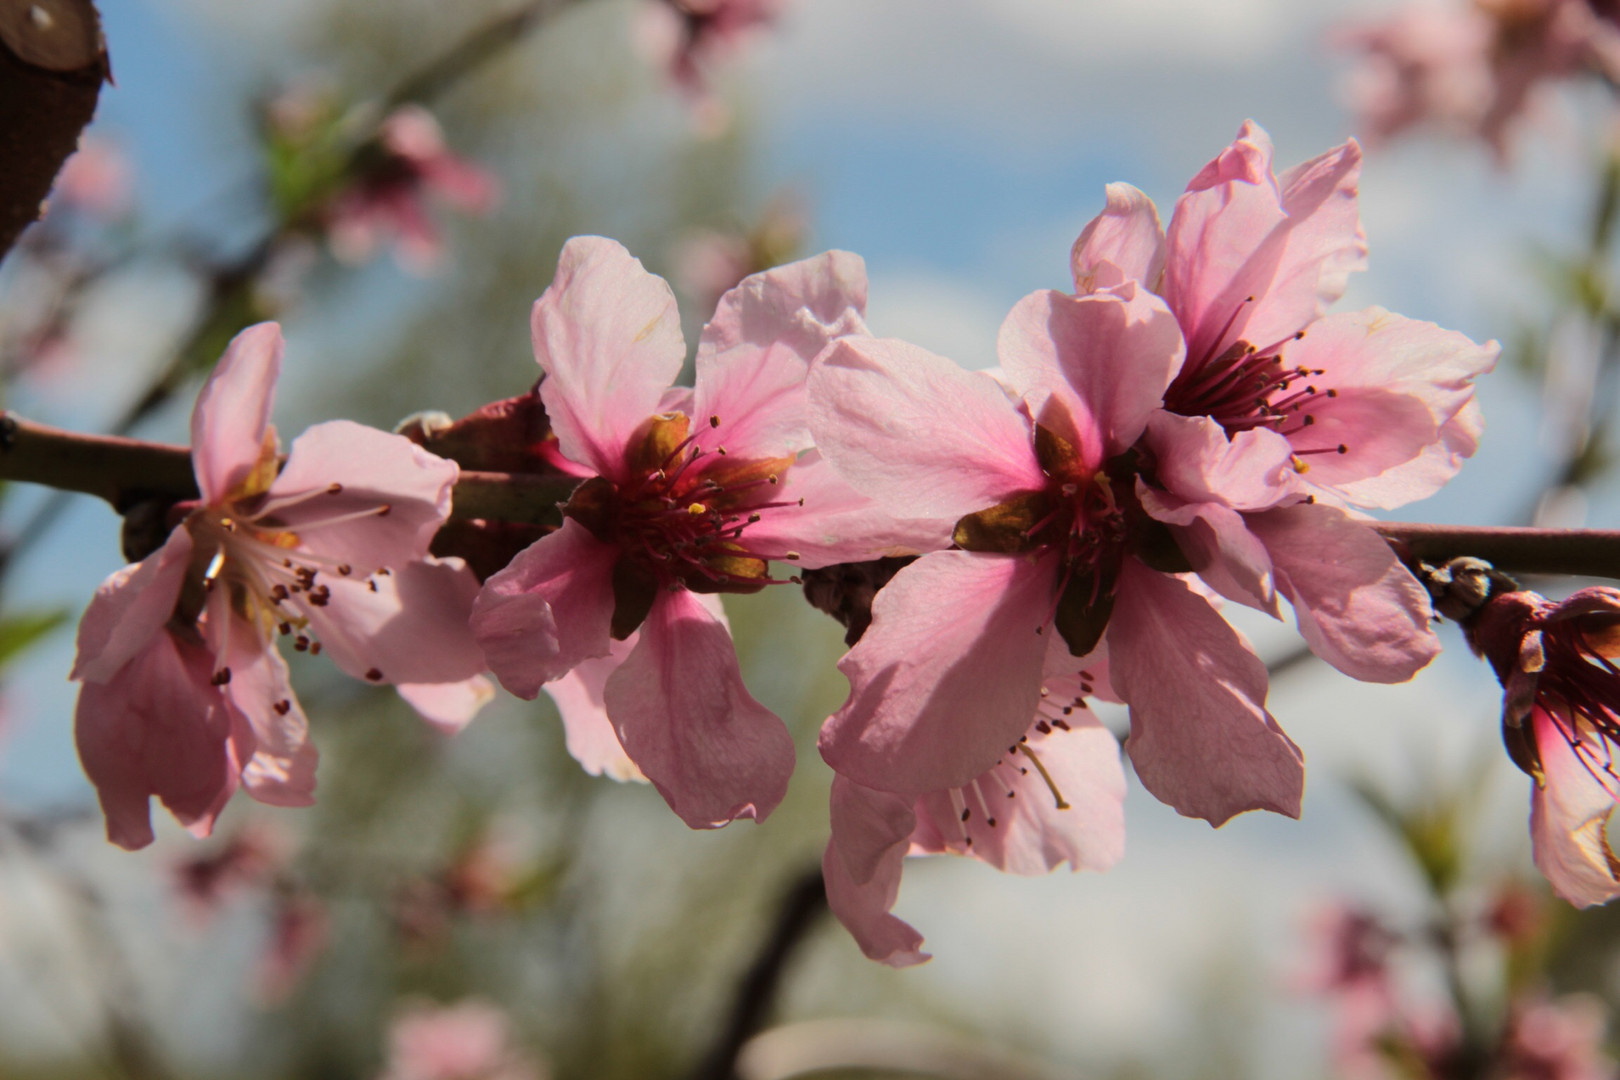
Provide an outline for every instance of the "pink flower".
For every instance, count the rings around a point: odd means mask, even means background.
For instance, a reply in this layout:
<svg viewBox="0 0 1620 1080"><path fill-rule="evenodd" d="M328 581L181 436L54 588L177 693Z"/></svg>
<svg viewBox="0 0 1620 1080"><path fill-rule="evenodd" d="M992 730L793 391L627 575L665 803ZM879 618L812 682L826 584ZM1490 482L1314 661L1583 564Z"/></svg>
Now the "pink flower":
<svg viewBox="0 0 1620 1080"><path fill-rule="evenodd" d="M1116 738L1087 710L1086 697L1095 691L1089 671L1050 677L1043 683L1034 723L986 772L960 787L934 791L914 800L859 785L841 775L834 778L831 799L831 836L822 864L829 907L869 957L898 967L925 961L920 933L890 913L897 898L904 856L943 853L971 856L1008 873L1032 875L1048 872L1066 861L1072 869L1107 870L1123 855L1125 781ZM1057 645L1058 670L1066 668L1067 649Z"/></svg>
<svg viewBox="0 0 1620 1080"><path fill-rule="evenodd" d="M104 221L112 221L123 217L130 211L133 201L131 170L128 159L115 143L102 137L87 135L81 138L79 149L65 161L54 183L51 200L53 208L63 206Z"/></svg>
<svg viewBox="0 0 1620 1080"><path fill-rule="evenodd" d="M1603 1051L1606 1014L1604 1003L1599 999L1584 995L1568 995L1554 1000L1532 1000L1517 1002L1509 1011L1505 1047L1505 1068L1502 1074L1517 1080L1611 1080L1615 1075L1615 1060Z"/></svg>
<svg viewBox="0 0 1620 1080"><path fill-rule="evenodd" d="M771 583L770 560L811 567L919 548L941 530L896 523L842 483L809 446L804 383L808 363L830 339L863 331L864 269L856 256L834 252L749 278L725 296L698 347L695 388L670 387L686 356L672 292L614 241L586 236L564 246L556 278L532 313L536 357L546 375L540 391L558 441L559 465L585 478L564 507L563 528L530 546L487 582L474 611L473 628L496 675L508 689L525 698L639 635L611 673L603 666L581 675L585 696L598 695L623 751L689 825L708 828L741 817L763 818L781 799L793 766L793 743L780 720L751 697L743 685L728 629L701 594L755 591ZM596 768L622 772L602 731L579 736L570 724L570 743Z"/></svg>
<svg viewBox="0 0 1620 1080"><path fill-rule="evenodd" d="M1385 20L1343 27L1334 38L1338 46L1364 55L1348 86L1351 103L1370 138L1380 141L1427 124L1487 141L1500 161L1506 158L1510 131L1546 83L1590 71L1612 80L1620 69L1620 29L1586 0L1477 0L1441 5L1431 2L1408 5Z"/></svg>
<svg viewBox="0 0 1620 1080"><path fill-rule="evenodd" d="M1491 664L1504 687L1503 734L1510 756L1534 781L1530 822L1535 863L1561 897L1580 908L1608 902L1620 894L1620 860L1607 833L1620 789L1613 762L1620 745L1620 670L1612 661L1620 655L1620 590L1592 586L1559 603L1530 592L1504 592L1488 598L1481 609L1463 625L1471 643Z"/></svg>
<svg viewBox="0 0 1620 1080"><path fill-rule="evenodd" d="M1354 678L1380 682L1404 682L1438 653L1425 592L1380 538L1347 508L1392 508L1434 493L1476 449L1482 424L1471 381L1493 367L1498 347L1377 309L1323 316L1366 256L1355 200L1361 153L1353 141L1275 176L1269 137L1247 122L1235 142L1192 179L1165 232L1151 201L1129 185L1109 185L1107 209L1083 231L1072 252L1076 288L1083 295L1132 279L1161 294L1186 336L1187 357L1146 426L1143 507L1166 525L1206 582L1228 598L1277 615L1279 595L1292 603L1302 634L1317 654ZM1041 308L1021 316L1029 334L1037 335Z"/></svg>
<svg viewBox="0 0 1620 1080"><path fill-rule="evenodd" d="M495 1005L472 998L452 1006L440 1006L425 1002L413 1003L395 1020L390 1031L388 1061L381 1080L541 1080L546 1073L513 1046L506 1015Z"/></svg>
<svg viewBox="0 0 1620 1080"><path fill-rule="evenodd" d="M784 0L654 0L646 10L640 32L650 51L666 64L673 82L689 91L702 91L704 84L703 71L716 59L739 49L750 39L776 20L785 4Z"/></svg>
<svg viewBox="0 0 1620 1080"><path fill-rule="evenodd" d="M427 559L427 546L447 514L457 468L398 437L342 420L318 425L297 439L282 467L268 420L283 347L279 327L267 322L238 334L201 391L192 418L192 455L201 497L155 554L114 574L101 587L81 620L73 678L83 682L74 727L81 760L101 799L111 841L135 849L152 841L147 798L156 794L191 831L205 836L238 782L257 800L278 805L307 805L312 799L316 754L274 638L291 637L297 651L326 652L346 674L375 683L466 685L473 699L483 659L465 626L477 585L460 561Z"/></svg>
<svg viewBox="0 0 1620 1080"><path fill-rule="evenodd" d="M468 214L485 215L492 211L500 195L496 179L482 168L452 153L445 145L441 128L429 112L412 104L398 109L382 123L378 139L384 158L333 200L325 215L332 252L343 262L358 263L370 258L382 240L392 237L400 263L419 274L433 270L443 252L439 231L426 210L426 196L433 194Z"/></svg>
<svg viewBox="0 0 1620 1080"><path fill-rule="evenodd" d="M257 974L257 989L260 1000L269 1006L285 1002L330 941L331 921L325 905L314 893L294 887L285 887L277 890L273 897L268 940L259 958Z"/></svg>
<svg viewBox="0 0 1620 1080"><path fill-rule="evenodd" d="M1000 351L1005 378L1023 405L1014 404L1000 383L903 342L848 338L825 353L811 373L812 429L819 447L854 486L898 515L940 521L961 550L935 551L903 569L874 597L870 628L839 665L851 683L851 697L823 728L820 751L833 768L855 783L911 799L970 784L1026 732L1048 673L1048 643L1061 636L1076 672L1100 643L1106 644L1113 688L1131 707L1130 757L1145 787L1180 811L1218 824L1244 810L1266 808L1297 816L1303 780L1301 756L1265 710L1266 673L1257 656L1185 580L1152 567L1176 556L1172 543L1137 503L1134 448L1183 361L1181 332L1165 303L1131 281L1086 296L1039 293L1018 304L1001 330Z"/></svg>

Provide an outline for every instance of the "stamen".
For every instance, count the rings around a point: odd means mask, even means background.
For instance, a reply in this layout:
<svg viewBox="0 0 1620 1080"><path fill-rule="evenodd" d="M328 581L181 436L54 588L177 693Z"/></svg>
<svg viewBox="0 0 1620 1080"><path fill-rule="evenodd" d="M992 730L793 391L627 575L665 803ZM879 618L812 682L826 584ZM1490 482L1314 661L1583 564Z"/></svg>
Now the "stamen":
<svg viewBox="0 0 1620 1080"><path fill-rule="evenodd" d="M1071 805L1065 801L1061 793L1050 774L1035 752L1026 743L1021 742L1018 748L1032 763L1039 773L1055 800L1056 809L1061 810L1071 809Z"/></svg>

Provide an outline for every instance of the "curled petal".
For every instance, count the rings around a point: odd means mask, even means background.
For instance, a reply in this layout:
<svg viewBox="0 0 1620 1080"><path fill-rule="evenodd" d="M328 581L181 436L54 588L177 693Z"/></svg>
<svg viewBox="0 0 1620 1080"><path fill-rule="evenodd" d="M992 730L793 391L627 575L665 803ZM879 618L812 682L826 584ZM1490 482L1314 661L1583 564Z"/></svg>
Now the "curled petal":
<svg viewBox="0 0 1620 1080"><path fill-rule="evenodd" d="M1071 264L1077 293L1082 295L1119 285L1127 280L1135 280L1151 291L1157 291L1165 263L1165 235L1153 202L1137 188L1125 183L1109 183L1106 188L1105 210L1085 226L1071 251Z"/></svg>
<svg viewBox="0 0 1620 1080"><path fill-rule="evenodd" d="M898 796L862 787L842 776L834 776L831 794L831 836L823 858L823 878L830 910L856 941L867 957L896 967L912 966L930 958L920 950L924 940L916 930L890 913L898 896L903 863L915 819L907 802Z"/></svg>
<svg viewBox="0 0 1620 1080"><path fill-rule="evenodd" d="M221 505L254 473L263 454L284 345L279 324L268 322L246 328L233 339L199 394L192 416L191 435L193 465L204 504Z"/></svg>
<svg viewBox="0 0 1620 1080"><path fill-rule="evenodd" d="M849 700L824 726L820 739L821 754L834 769L862 785L913 797L968 783L996 762L1027 728L1037 707L1048 640L1042 631L1054 602L1057 574L1055 556L1038 560L948 550L928 555L900 571L874 598L872 626L838 666L852 684Z"/></svg>
<svg viewBox="0 0 1620 1080"><path fill-rule="evenodd" d="M1573 751L1561 724L1543 709L1537 708L1530 718L1545 775L1532 792L1531 828L1534 862L1560 896L1581 909L1610 901L1620 894L1620 866L1607 832L1615 806L1615 795L1593 775L1592 768ZM1587 733L1582 738L1583 749L1593 752L1589 741L1598 737ZM1613 752L1605 747L1595 752L1607 755Z"/></svg>
<svg viewBox="0 0 1620 1080"><path fill-rule="evenodd" d="M608 655L614 603L612 577L618 553L614 547L601 543L576 521L566 518L561 528L520 552L507 567L487 580L474 604L470 627L493 672L504 687L521 698L533 699L544 682L561 677L584 659Z"/></svg>
<svg viewBox="0 0 1620 1080"><path fill-rule="evenodd" d="M1240 812L1265 808L1297 818L1304 782L1302 755L1264 708L1268 682L1265 667L1230 626L1181 579L1149 570L1129 558L1122 569L1116 603L1107 634L1111 680L1130 706L1132 732L1127 746L1135 771L1149 791L1181 813L1219 825Z"/></svg>
<svg viewBox="0 0 1620 1080"><path fill-rule="evenodd" d="M1301 487L1292 463L1293 448L1286 438L1273 431L1256 428L1229 436L1219 423L1208 417L1187 417L1160 410L1153 413L1147 424L1147 441L1156 458L1155 478L1164 489L1181 499L1198 503L1212 502L1239 510L1266 509L1297 498Z"/></svg>
<svg viewBox="0 0 1620 1080"><path fill-rule="evenodd" d="M811 361L835 338L867 332L862 318L866 297L865 261L850 252L833 251L748 277L724 295L699 344L692 404L694 425L705 447L724 446L732 453L767 459L789 455L810 447L805 380Z"/></svg>
<svg viewBox="0 0 1620 1080"><path fill-rule="evenodd" d="M1432 614L1427 591L1402 564L1386 542L1369 525L1351 518L1342 510L1321 504L1301 504L1247 516L1249 527L1266 547L1275 571L1277 588L1294 607L1300 630L1315 653L1349 676L1365 681L1391 683L1407 681L1437 655L1441 646L1429 623Z"/></svg>
<svg viewBox="0 0 1620 1080"><path fill-rule="evenodd" d="M605 775L620 781L645 781L646 777L625 752L606 712L605 691L608 680L630 654L641 636L637 631L622 641L612 641L609 655L583 661L565 676L546 684L543 688L554 703L562 720L568 752L590 775Z"/></svg>
<svg viewBox="0 0 1620 1080"><path fill-rule="evenodd" d="M564 456L616 481L623 479L624 449L637 427L658 411L660 399L684 363L685 351L675 299L667 283L649 272L617 242L599 237L575 237L564 246L552 284L534 306L530 322L536 358L546 376L539 390Z"/></svg>
<svg viewBox="0 0 1620 1080"><path fill-rule="evenodd" d="M189 533L183 528L174 529L163 547L143 561L123 567L108 577L101 585L85 611L78 628L76 661L69 678L89 682L108 682L128 660L149 647L151 640L171 617L184 582L193 547Z"/></svg>
<svg viewBox="0 0 1620 1080"><path fill-rule="evenodd" d="M1135 444L1152 413L1162 406L1165 391L1179 370L1186 353L1175 317L1160 298L1129 281L1113 290L1075 298L1055 291L1035 292L1017 303L1005 320L998 336L998 354L1006 379L1029 400L1036 418L1075 444L1085 462L1093 466ZM1050 403L1060 403L1061 409L1053 413Z"/></svg>
<svg viewBox="0 0 1620 1080"><path fill-rule="evenodd" d="M605 684L604 703L624 749L678 815L692 828L716 827L742 817L763 820L783 798L794 763L793 741L782 721L752 698L744 687L730 633L692 593L683 590L660 593L641 629L639 643Z"/></svg>
<svg viewBox="0 0 1620 1080"><path fill-rule="evenodd" d="M1035 456L1029 422L1008 399L1000 384L980 373L967 372L949 360L899 340L850 338L839 341L814 365L809 380L812 432L822 453L857 490L883 504L891 513L909 518L942 520L952 525L964 515L996 505L1015 492L1042 489L1046 482Z"/></svg>

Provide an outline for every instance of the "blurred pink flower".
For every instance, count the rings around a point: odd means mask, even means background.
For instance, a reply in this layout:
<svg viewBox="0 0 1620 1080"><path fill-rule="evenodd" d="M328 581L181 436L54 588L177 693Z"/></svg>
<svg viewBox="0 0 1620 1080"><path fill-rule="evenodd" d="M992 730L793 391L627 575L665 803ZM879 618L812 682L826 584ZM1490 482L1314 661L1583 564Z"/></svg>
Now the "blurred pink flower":
<svg viewBox="0 0 1620 1080"><path fill-rule="evenodd" d="M192 417L192 456L200 495L155 554L115 573L101 586L81 619L73 678L83 683L74 729L81 760L101 799L111 841L135 849L152 841L148 799L155 794L195 833L205 836L239 781L259 801L292 807L312 802L316 753L275 641L278 630L300 651L327 652L346 674L372 682L459 684L477 678L484 662L465 625L478 583L458 560L429 560L426 549L448 512L457 467L398 437L343 420L317 425L296 440L283 467L269 417L283 349L280 328L268 322L244 331L233 341L200 393Z"/></svg>
<svg viewBox="0 0 1620 1080"><path fill-rule="evenodd" d="M800 248L806 231L806 222L802 207L792 198L778 198L772 202L758 221L744 232L709 229L695 230L684 237L673 252L674 280L678 289L697 304L700 310L713 310L723 295L749 275L788 262Z"/></svg>
<svg viewBox="0 0 1620 1080"><path fill-rule="evenodd" d="M105 221L115 220L128 214L133 202L133 187L129 160L113 141L94 135L86 135L81 138L79 149L66 160L57 176L51 195L52 209L63 207Z"/></svg>
<svg viewBox="0 0 1620 1080"><path fill-rule="evenodd" d="M1095 671L1052 675L1044 681L1034 723L989 770L965 785L928 793L915 801L862 786L840 775L834 777L831 800L831 835L822 863L829 907L869 957L900 968L926 960L920 933L890 912L897 899L904 856L943 853L970 856L1006 872L1024 875L1044 874L1067 861L1071 869L1107 870L1123 855L1125 779L1116 738L1089 711L1085 700L1098 690ZM1067 650L1059 643L1053 649L1059 672L1068 668Z"/></svg>
<svg viewBox="0 0 1620 1080"><path fill-rule="evenodd" d="M388 1059L380 1080L541 1080L547 1073L538 1063L514 1047L506 1015L492 1003L471 999L448 1007L422 1002L411 1003L394 1022L390 1031Z"/></svg>
<svg viewBox="0 0 1620 1080"><path fill-rule="evenodd" d="M1403 7L1385 20L1345 26L1335 35L1335 45L1363 55L1346 88L1369 140L1381 141L1428 123L1453 132L1485 139L1500 161L1507 157L1511 128L1533 104L1534 95L1544 84L1590 70L1612 81L1620 71L1620 27L1585 0L1455 0L1444 4L1428 0Z"/></svg>
<svg viewBox="0 0 1620 1080"><path fill-rule="evenodd" d="M666 66L672 80L684 89L694 92L704 91L704 71L716 61L740 49L762 30L777 20L787 0L653 0L644 9L642 23L638 28L643 45L657 61Z"/></svg>
<svg viewBox="0 0 1620 1080"><path fill-rule="evenodd" d="M793 766L793 743L781 721L747 694L726 625L702 594L755 591L772 582L768 562L785 561L807 567L867 558L915 543L914 533L842 484L809 447L804 381L809 360L839 335L864 332L865 271L857 257L835 251L749 278L726 295L699 343L694 389L670 387L686 356L673 294L614 241L586 236L565 245L555 279L532 313L536 357L546 376L539 390L558 440L559 466L585 478L565 506L563 527L535 543L487 581L474 610L473 628L499 680L522 698L640 635L616 662L591 672L581 694L600 701L623 751L689 825L710 828L740 817L763 818L781 799ZM603 731L582 732L570 722L570 745L608 771L622 769Z"/></svg>
<svg viewBox="0 0 1620 1080"><path fill-rule="evenodd" d="M257 974L257 988L260 1001L271 1006L284 1002L297 987L315 960L325 949L330 939L330 917L322 900L307 890L289 887L276 890L273 895L268 940L259 958Z"/></svg>
<svg viewBox="0 0 1620 1080"><path fill-rule="evenodd" d="M180 899L193 917L200 922L212 918L224 905L231 893L270 880L276 872L285 866L290 853L287 839L262 821L251 821L212 850L180 858L173 867L174 879Z"/></svg>
<svg viewBox="0 0 1620 1080"><path fill-rule="evenodd" d="M1511 1080L1615 1080L1617 1063L1603 1050L1607 1010L1601 999L1584 995L1568 995L1560 998L1517 1002L1509 1009L1502 1075Z"/></svg>
<svg viewBox="0 0 1620 1080"><path fill-rule="evenodd" d="M325 214L328 237L334 254L342 261L356 263L369 259L383 240L392 238L397 256L404 267L421 274L433 270L442 255L442 242L426 206L429 196L438 197L467 214L490 214L499 199L499 186L491 173L449 151L437 121L422 107L411 105L399 108L382 123L378 136L383 159L366 170L352 185L334 197Z"/></svg>
<svg viewBox="0 0 1620 1080"><path fill-rule="evenodd" d="M1492 368L1499 348L1379 309L1323 315L1366 259L1356 200L1361 154L1353 141L1276 176L1267 134L1248 121L1234 142L1192 179L1165 231L1150 200L1128 184L1109 185L1107 207L1082 233L1072 250L1076 290L1083 296L1133 280L1162 295L1186 338L1187 356L1146 427L1143 507L1168 527L1203 579L1225 597L1278 616L1280 596L1292 603L1302 635L1318 655L1358 680L1395 683L1409 678L1438 653L1427 594L1379 536L1346 508L1392 508L1434 493L1474 451L1482 426L1471 380Z"/></svg>
<svg viewBox="0 0 1620 1080"><path fill-rule="evenodd" d="M1504 688L1503 737L1513 761L1533 779L1531 830L1535 863L1561 897L1580 908L1605 903L1620 895L1620 862L1608 833L1620 787L1613 763L1620 746L1620 670L1613 662L1620 654L1620 589L1591 586L1558 603L1531 592L1505 592L1489 598L1479 612L1463 625L1471 643L1491 664Z"/></svg>

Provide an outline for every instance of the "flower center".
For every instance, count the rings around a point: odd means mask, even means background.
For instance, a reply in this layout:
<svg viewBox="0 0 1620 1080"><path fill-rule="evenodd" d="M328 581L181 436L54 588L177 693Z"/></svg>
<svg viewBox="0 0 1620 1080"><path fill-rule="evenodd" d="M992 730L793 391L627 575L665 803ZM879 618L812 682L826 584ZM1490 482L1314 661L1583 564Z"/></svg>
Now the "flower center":
<svg viewBox="0 0 1620 1080"><path fill-rule="evenodd" d="M1535 704L1544 710L1577 759L1611 795L1620 799L1620 773L1616 772L1615 749L1620 741L1620 669L1603 650L1613 651L1614 626L1610 623L1596 627L1588 620L1573 618L1547 622L1541 629L1543 667L1536 675ZM1540 782L1543 777L1541 755L1532 728L1524 723L1504 726L1504 738L1515 764Z"/></svg>

